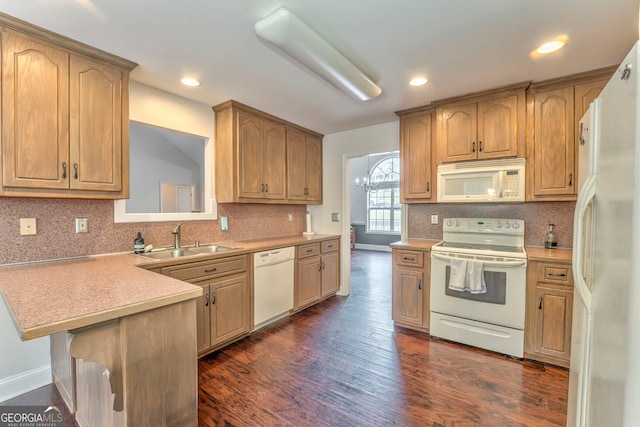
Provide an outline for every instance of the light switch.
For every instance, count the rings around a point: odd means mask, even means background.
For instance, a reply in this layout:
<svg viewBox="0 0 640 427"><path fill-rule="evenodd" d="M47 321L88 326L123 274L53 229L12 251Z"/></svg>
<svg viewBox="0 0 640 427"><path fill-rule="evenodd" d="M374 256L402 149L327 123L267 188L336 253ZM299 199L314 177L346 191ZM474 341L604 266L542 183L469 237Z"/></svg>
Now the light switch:
<svg viewBox="0 0 640 427"><path fill-rule="evenodd" d="M221 216L220 219L220 229L223 231L227 231L228 229L228 218L225 216Z"/></svg>
<svg viewBox="0 0 640 427"><path fill-rule="evenodd" d="M339 222L340 220L340 214L338 213L333 213L331 214L332 216L332 222Z"/></svg>
<svg viewBox="0 0 640 427"><path fill-rule="evenodd" d="M36 219L34 218L20 218L20 234L23 235L35 235L36 233Z"/></svg>
<svg viewBox="0 0 640 427"><path fill-rule="evenodd" d="M438 224L438 215L436 214L432 214L431 217L431 224L435 225Z"/></svg>

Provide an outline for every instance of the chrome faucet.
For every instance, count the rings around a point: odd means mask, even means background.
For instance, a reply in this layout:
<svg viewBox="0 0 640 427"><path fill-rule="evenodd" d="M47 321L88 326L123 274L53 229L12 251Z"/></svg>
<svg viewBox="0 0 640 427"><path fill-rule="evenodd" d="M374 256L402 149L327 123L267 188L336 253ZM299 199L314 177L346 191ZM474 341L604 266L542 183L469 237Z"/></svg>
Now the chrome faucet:
<svg viewBox="0 0 640 427"><path fill-rule="evenodd" d="M185 223L179 223L172 231L173 236L174 234L174 245L175 249L179 249L180 248L181 230L181 226Z"/></svg>

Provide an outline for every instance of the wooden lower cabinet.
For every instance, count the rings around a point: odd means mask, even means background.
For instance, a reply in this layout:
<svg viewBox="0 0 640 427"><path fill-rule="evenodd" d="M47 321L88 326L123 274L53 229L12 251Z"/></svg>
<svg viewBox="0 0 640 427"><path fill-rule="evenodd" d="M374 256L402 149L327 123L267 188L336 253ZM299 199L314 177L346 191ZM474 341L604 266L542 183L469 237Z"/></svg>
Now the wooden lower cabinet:
<svg viewBox="0 0 640 427"><path fill-rule="evenodd" d="M525 334L525 357L543 362L565 367L569 367L570 356L573 298L573 281L570 264L533 261L529 263L527 285L527 300Z"/></svg>
<svg viewBox="0 0 640 427"><path fill-rule="evenodd" d="M428 252L415 250L397 249L393 248L392 253L392 317L395 324L413 329L428 331L429 327L430 309L429 299L430 295L430 260Z"/></svg>
<svg viewBox="0 0 640 427"><path fill-rule="evenodd" d="M203 356L249 334L252 328L252 290L248 255L238 255L210 260L191 262L161 268L160 273L198 285L203 288L203 295L196 300L197 342L198 356Z"/></svg>
<svg viewBox="0 0 640 427"><path fill-rule="evenodd" d="M295 283L294 292L294 312L303 309L335 294L340 288L339 239L330 240L297 246L296 251Z"/></svg>

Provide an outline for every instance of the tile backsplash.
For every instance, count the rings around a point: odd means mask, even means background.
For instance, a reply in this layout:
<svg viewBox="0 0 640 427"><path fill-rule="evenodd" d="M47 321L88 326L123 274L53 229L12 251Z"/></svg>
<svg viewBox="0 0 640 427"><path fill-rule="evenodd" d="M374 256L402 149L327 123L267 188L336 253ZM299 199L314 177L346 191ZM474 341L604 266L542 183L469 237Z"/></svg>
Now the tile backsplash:
<svg viewBox="0 0 640 427"><path fill-rule="evenodd" d="M549 223L555 224L554 231L558 240L558 246L564 248L572 248L573 236L573 215L575 207L575 202L537 202L533 203L505 204L424 204L408 205L408 238L442 240L442 222L444 218L467 217L521 219L525 221L525 246L544 246L544 238L547 232ZM431 214L439 214L439 224L433 226L430 222Z"/></svg>
<svg viewBox="0 0 640 427"><path fill-rule="evenodd" d="M171 231L180 221L144 223L114 223L114 207L112 201L99 200L0 198L0 265L6 264L119 252L133 251L133 239L140 230L146 243L156 246L169 245L173 243ZM223 241L234 241L299 234L305 230L306 205L223 204L218 206L218 216L228 216L229 231L220 231L219 220L191 221L182 226L182 241L184 245L193 244L197 238L202 244ZM20 218L36 218L37 235L20 235ZM75 234L75 218L89 218L89 234ZM288 220L288 214L292 214L292 221Z"/></svg>

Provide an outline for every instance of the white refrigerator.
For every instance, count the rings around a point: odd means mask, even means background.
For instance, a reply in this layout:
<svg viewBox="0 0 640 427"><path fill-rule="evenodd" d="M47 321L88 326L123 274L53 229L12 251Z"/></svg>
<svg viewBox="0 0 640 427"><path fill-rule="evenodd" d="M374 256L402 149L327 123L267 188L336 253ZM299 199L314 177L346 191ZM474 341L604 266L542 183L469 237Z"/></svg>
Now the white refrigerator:
<svg viewBox="0 0 640 427"><path fill-rule="evenodd" d="M575 286L567 426L640 426L640 100L639 96L640 46L636 44L583 118L579 155L579 189L574 218L574 244L573 267Z"/></svg>

